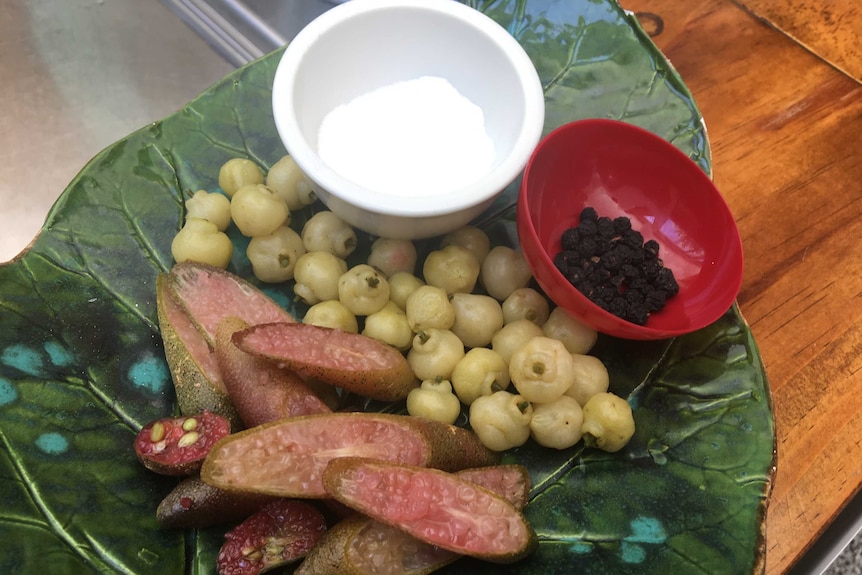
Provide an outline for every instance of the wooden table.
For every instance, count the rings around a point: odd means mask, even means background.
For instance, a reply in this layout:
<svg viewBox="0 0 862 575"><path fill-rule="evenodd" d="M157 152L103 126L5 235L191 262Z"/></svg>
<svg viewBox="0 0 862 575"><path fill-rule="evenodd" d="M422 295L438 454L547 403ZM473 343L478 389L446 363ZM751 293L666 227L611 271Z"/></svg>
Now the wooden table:
<svg viewBox="0 0 862 575"><path fill-rule="evenodd" d="M802 556L862 485L862 82L862 53L857 44L862 35L862 7L854 0L620 0L623 7L634 12L690 88L706 122L713 155L714 180L728 202L741 230L747 266L738 302L760 348L773 395L777 434L778 463L767 519L766 574L784 573Z"/></svg>

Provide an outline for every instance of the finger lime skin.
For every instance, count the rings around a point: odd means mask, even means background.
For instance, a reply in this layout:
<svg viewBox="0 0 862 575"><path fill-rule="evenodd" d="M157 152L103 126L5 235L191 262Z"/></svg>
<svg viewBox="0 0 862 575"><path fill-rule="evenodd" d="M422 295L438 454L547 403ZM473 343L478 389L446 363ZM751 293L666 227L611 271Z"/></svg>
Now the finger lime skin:
<svg viewBox="0 0 862 575"><path fill-rule="evenodd" d="M209 485L197 475L191 475L178 483L159 504L156 511L156 517L160 527L167 529L200 529L242 520L258 510L265 504L272 501L274 497L260 494L228 492Z"/></svg>
<svg viewBox="0 0 862 575"><path fill-rule="evenodd" d="M157 307L160 330L162 337L166 360L170 371L180 412L184 414L200 413L207 410L225 417L231 424L232 429L242 428L242 422L222 382L216 361L205 338L191 322L189 318L171 294L168 275L163 274L157 277Z"/></svg>

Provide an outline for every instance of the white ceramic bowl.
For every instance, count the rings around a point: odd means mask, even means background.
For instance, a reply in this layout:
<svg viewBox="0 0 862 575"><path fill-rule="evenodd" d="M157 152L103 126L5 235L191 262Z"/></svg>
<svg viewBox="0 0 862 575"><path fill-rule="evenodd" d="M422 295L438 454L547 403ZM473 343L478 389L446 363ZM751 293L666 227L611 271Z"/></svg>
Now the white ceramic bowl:
<svg viewBox="0 0 862 575"><path fill-rule="evenodd" d="M544 97L538 74L524 50L507 31L484 14L453 0L351 0L324 13L305 27L286 48L275 74L273 89L273 110L276 128L288 152L313 183L318 196L328 208L355 227L382 237L417 239L446 233L466 224L488 207L504 188L520 174L540 138L544 122ZM395 82L411 80L424 76L443 77L462 95L482 109L486 131L495 143L495 158L489 172L470 183L427 195L384 193L361 186L341 176L320 158L317 145L321 122L334 108Z"/></svg>

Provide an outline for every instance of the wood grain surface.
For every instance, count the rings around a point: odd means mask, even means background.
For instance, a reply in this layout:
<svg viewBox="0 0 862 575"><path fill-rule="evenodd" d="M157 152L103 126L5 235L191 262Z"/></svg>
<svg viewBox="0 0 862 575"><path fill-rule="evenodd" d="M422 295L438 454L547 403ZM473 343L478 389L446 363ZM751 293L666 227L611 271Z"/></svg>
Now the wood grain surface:
<svg viewBox="0 0 862 575"><path fill-rule="evenodd" d="M623 7L634 12L690 88L706 122L713 155L714 180L731 207L742 236L747 265L738 302L761 351L773 395L777 434L778 465L766 524L766 574L786 573L862 485L862 135L862 88L857 47L839 45L856 40L858 33L844 32L822 42L822 53L816 42L799 43L798 6L828 4L814 0L748 1L748 7L730 0L620 0ZM859 26L858 17L851 22L831 22L834 29ZM855 67L836 61L849 55L855 60L856 77L848 71ZM749 7L762 4L770 10L753 14ZM857 11L856 0L835 3ZM781 29L785 24L795 26L797 33Z"/></svg>
<svg viewBox="0 0 862 575"><path fill-rule="evenodd" d="M859 41L862 36L862 4L857 0L738 0L739 4L766 21L834 66L857 79L862 78L862 49L859 45Z"/></svg>

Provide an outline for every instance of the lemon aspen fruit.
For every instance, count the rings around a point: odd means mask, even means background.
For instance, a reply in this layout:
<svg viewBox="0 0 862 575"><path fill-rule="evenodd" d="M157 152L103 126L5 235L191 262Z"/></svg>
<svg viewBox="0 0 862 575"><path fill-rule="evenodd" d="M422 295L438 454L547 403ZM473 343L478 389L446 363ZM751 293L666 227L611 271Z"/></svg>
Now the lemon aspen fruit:
<svg viewBox="0 0 862 575"><path fill-rule="evenodd" d="M328 252L322 251L311 251L304 254L300 257L294 269L294 277L295 283L293 288L295 295L308 305L313 305L322 301L338 300L338 280L348 269L347 263L342 259Z"/></svg>
<svg viewBox="0 0 862 575"><path fill-rule="evenodd" d="M410 349L407 355L407 359L415 375L421 380L433 380L439 378L451 380L451 375L458 361L465 356L465 350L462 342L455 334L448 330L436 329L431 328L420 332L415 335Z"/></svg>
<svg viewBox="0 0 862 575"><path fill-rule="evenodd" d="M345 331L351 333L359 333L359 328L358 321L355 315L345 306L339 300L325 300L310 306L303 318L303 323Z"/></svg>
<svg viewBox="0 0 862 575"><path fill-rule="evenodd" d="M412 241L405 239L378 238L372 244L367 263L378 269L388 278L399 272L414 273L417 261L417 250Z"/></svg>
<svg viewBox="0 0 862 575"><path fill-rule="evenodd" d="M405 272L397 272L387 278L390 285L390 300L403 310L406 311L406 304L407 300L412 293L425 284L420 278L411 273Z"/></svg>
<svg viewBox="0 0 862 575"><path fill-rule="evenodd" d="M296 264L300 257L305 254L305 249L299 234L289 227L281 226L269 234L252 237L246 249L246 254L252 265L253 274L261 281L267 283L281 283L293 279Z"/></svg>
<svg viewBox="0 0 862 575"><path fill-rule="evenodd" d="M502 356L507 365L511 359L512 354L519 348L526 344L531 338L543 335L542 328L537 326L534 322L524 319L505 324L492 338L491 348Z"/></svg>
<svg viewBox="0 0 862 575"><path fill-rule="evenodd" d="M575 381L565 394L577 400L579 404L583 407L592 396L598 393L607 392L609 387L609 373L603 362L595 356L579 354L572 354L575 377Z"/></svg>
<svg viewBox="0 0 862 575"><path fill-rule="evenodd" d="M575 374L572 356L560 341L542 336L533 338L513 353L509 365L509 371L512 382L520 394L531 402L546 403L556 400L574 384Z"/></svg>
<svg viewBox="0 0 862 575"><path fill-rule="evenodd" d="M491 395L478 397L470 406L469 413L470 426L485 446L494 451L503 451L523 445L530 438L530 422L532 418L533 408L532 404L522 396L505 391L498 391Z"/></svg>
<svg viewBox="0 0 862 575"><path fill-rule="evenodd" d="M394 302L389 301L380 310L365 317L364 326L362 334L386 343L401 351L407 351L411 346L414 334L410 326L405 313Z"/></svg>
<svg viewBox="0 0 862 575"><path fill-rule="evenodd" d="M451 383L440 378L433 380L424 380L419 387L411 390L406 399L406 407L409 414L413 416L422 417L450 424L455 422L460 414L461 404L459 400L453 393Z"/></svg>
<svg viewBox="0 0 862 575"><path fill-rule="evenodd" d="M439 287L450 294L457 293L471 293L476 285L480 270L479 261L474 253L459 245L452 244L431 252L425 258L422 271L425 282L429 285Z"/></svg>
<svg viewBox="0 0 862 575"><path fill-rule="evenodd" d="M481 264L484 259L490 251L490 240L487 234L482 229L472 225L467 225L444 235L441 240L441 246L443 247L454 244L465 248L471 252L476 256L477 261Z"/></svg>
<svg viewBox="0 0 862 575"><path fill-rule="evenodd" d="M542 330L545 336L562 341L571 354L587 354L594 346L598 338L598 332L572 315L561 307L555 307L549 314L548 318L542 325Z"/></svg>
<svg viewBox="0 0 862 575"><path fill-rule="evenodd" d="M469 349L455 366L451 375L451 383L456 394L462 403L469 406L480 396L490 395L495 392L508 389L510 381L508 366L500 354L490 349L482 347Z"/></svg>
<svg viewBox="0 0 862 575"><path fill-rule="evenodd" d="M233 244L227 235L219 230L216 224L208 220L197 218L188 218L184 225L174 237L171 244L171 252L175 262L193 261L208 264L223 269L230 263L233 251Z"/></svg>
<svg viewBox="0 0 862 575"><path fill-rule="evenodd" d="M504 317L500 303L492 297L483 294L455 293L451 295L451 303L454 310L454 321L450 328L462 341L467 348L482 347L489 346L494 335L504 324Z"/></svg>
<svg viewBox="0 0 862 575"><path fill-rule="evenodd" d="M331 253L340 258L344 259L354 252L358 244L357 236L353 228L333 212L324 210L316 213L306 221L301 230L301 235L307 251L323 251Z"/></svg>
<svg viewBox="0 0 862 575"><path fill-rule="evenodd" d="M518 288L527 287L532 277L532 272L521 251L507 246L500 245L492 248L481 264L480 277L481 283L489 294L500 301L504 301Z"/></svg>
<svg viewBox="0 0 862 575"><path fill-rule="evenodd" d="M443 288L430 285L423 285L416 288L406 300L405 311L410 326L413 331L418 332L429 329L450 329L455 322L455 309L449 296Z"/></svg>
<svg viewBox="0 0 862 575"><path fill-rule="evenodd" d="M590 398L583 407L583 416L582 431L585 444L589 447L594 447L609 452L617 452L627 444L635 432L635 424L631 407L626 400L611 393L597 393Z"/></svg>
<svg viewBox="0 0 862 575"><path fill-rule="evenodd" d="M267 173L265 182L277 195L283 199L291 211L297 211L314 203L316 199L312 184L299 167L291 156L285 155L272 166Z"/></svg>
<svg viewBox="0 0 862 575"><path fill-rule="evenodd" d="M521 319L527 319L541 326L546 322L549 317L549 302L543 295L533 288L527 287L515 289L502 303L502 309L505 323L509 323Z"/></svg>
<svg viewBox="0 0 862 575"><path fill-rule="evenodd" d="M389 285L387 279L374 268L367 264L358 264L340 276L337 283L338 298L350 311L359 316L370 315L382 309L389 300Z"/></svg>
<svg viewBox="0 0 862 575"><path fill-rule="evenodd" d="M225 162L220 168L218 175L219 186L230 198L242 187L246 185L261 184L264 182L264 176L259 166L251 160L244 158L232 158Z"/></svg>
<svg viewBox="0 0 862 575"><path fill-rule="evenodd" d="M581 405L573 398L567 395L563 395L551 403L534 403L530 426L531 437L542 446L557 449L566 449L578 443L582 437L583 411Z"/></svg>
<svg viewBox="0 0 862 575"><path fill-rule="evenodd" d="M205 190L198 190L188 199L184 203L186 210L186 218L195 218L207 220L215 224L222 233L227 229L231 222L230 201L228 197L220 193L210 193Z"/></svg>
<svg viewBox="0 0 862 575"><path fill-rule="evenodd" d="M281 226L287 226L290 222L290 213L286 203L269 188L262 184L249 184L241 187L234 194L231 200L231 216L235 225L244 236L251 237L267 235L271 233Z"/></svg>

